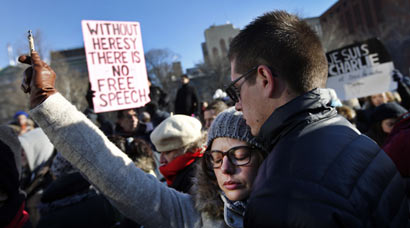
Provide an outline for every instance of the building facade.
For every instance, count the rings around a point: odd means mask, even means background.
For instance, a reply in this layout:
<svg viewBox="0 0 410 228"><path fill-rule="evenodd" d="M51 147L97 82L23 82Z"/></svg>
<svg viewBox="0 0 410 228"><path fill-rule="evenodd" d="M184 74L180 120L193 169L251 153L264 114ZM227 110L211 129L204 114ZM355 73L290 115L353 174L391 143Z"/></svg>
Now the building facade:
<svg viewBox="0 0 410 228"><path fill-rule="evenodd" d="M202 45L202 49L205 63L212 65L218 63L221 58L226 58L228 53L229 45L233 38L239 33L240 29L234 28L232 24L226 24L224 25L220 25L216 26L214 25L209 28L205 30L204 35L205 33L205 41Z"/></svg>
<svg viewBox="0 0 410 228"><path fill-rule="evenodd" d="M307 18L303 19L316 33L319 37L320 38L322 38L323 34L321 25L320 18L318 17L313 17L311 18Z"/></svg>
<svg viewBox="0 0 410 228"><path fill-rule="evenodd" d="M393 59L396 68L405 74L410 75L410 0L339 0L320 16L320 20L324 35L325 43L331 43L342 44L346 39L348 43L365 40L376 36L386 47ZM338 48L336 45L328 45L332 47L330 50Z"/></svg>
<svg viewBox="0 0 410 228"><path fill-rule="evenodd" d="M88 71L85 53L85 50L82 46L81 48L69 49L68 50L54 51L50 52L50 65L54 65L65 64L71 69L76 71L79 73L86 74L88 77Z"/></svg>

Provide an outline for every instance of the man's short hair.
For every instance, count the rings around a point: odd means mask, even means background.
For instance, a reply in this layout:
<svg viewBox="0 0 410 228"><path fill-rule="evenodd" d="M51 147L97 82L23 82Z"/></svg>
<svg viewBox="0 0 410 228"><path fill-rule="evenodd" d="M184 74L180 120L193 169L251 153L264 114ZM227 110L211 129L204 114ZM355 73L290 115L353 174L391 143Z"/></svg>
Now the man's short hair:
<svg viewBox="0 0 410 228"><path fill-rule="evenodd" d="M322 88L326 85L328 65L326 57L319 39L315 32L311 29L307 23L296 16L283 11L273 11L260 16L244 28L231 42L228 56L231 61L235 60L235 65L236 73L244 73L248 71L252 68L259 65L266 65L278 76L283 78L294 92L301 94L309 91L315 88ZM254 83L254 77L248 81Z"/></svg>

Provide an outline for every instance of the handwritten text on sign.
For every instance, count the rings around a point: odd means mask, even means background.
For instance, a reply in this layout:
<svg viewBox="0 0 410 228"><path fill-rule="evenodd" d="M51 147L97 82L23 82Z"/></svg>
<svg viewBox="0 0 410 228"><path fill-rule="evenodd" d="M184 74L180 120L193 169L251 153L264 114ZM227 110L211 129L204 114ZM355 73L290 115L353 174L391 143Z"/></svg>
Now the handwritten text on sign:
<svg viewBox="0 0 410 228"><path fill-rule="evenodd" d="M91 89L95 92L93 100L95 113L102 112L141 107L150 101L149 96L149 91L140 27L139 22L96 21L83 20L82 25L89 77L91 84Z"/></svg>
<svg viewBox="0 0 410 228"><path fill-rule="evenodd" d="M328 76L327 87L335 89L337 94L340 99L344 100L352 98L362 97L395 89L396 85L391 78L391 73L394 67L390 56L380 41L376 39L371 39L369 40L354 44L329 52L326 54L328 61Z"/></svg>

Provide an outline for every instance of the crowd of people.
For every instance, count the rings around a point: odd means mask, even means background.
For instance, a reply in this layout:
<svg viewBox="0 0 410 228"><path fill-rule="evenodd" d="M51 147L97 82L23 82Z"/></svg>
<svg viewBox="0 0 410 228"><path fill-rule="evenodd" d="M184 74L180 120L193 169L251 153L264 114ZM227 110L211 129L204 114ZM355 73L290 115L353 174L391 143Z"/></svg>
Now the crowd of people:
<svg viewBox="0 0 410 228"><path fill-rule="evenodd" d="M408 227L410 187L407 183L410 175L410 78L394 71L392 77L398 84L398 90L340 102L334 90L325 88L327 77L327 60L319 39L307 24L296 16L283 11L274 11L263 14L248 25L231 41L228 56L231 63L231 83L224 88L227 96L201 103L186 74L181 77L182 87L177 91L174 114L169 112L169 99L160 87L150 84L151 102L141 108L118 111L115 124L94 112L92 102L93 93L90 88L85 97L90 105L84 112L79 111L56 90L54 82L59 78L34 50L30 56L20 56L19 61L28 65L22 85L23 90L30 94L30 112L16 112L12 121L0 126L0 227L236 227Z"/></svg>

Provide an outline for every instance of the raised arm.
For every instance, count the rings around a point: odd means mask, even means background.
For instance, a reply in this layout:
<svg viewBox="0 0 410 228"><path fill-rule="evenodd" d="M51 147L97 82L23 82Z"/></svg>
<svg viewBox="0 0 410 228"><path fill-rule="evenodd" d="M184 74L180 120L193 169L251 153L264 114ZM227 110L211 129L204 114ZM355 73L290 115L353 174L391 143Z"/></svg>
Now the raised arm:
<svg viewBox="0 0 410 228"><path fill-rule="evenodd" d="M30 92L31 116L44 131L61 154L76 167L126 216L147 227L193 227L199 220L199 216L194 207L191 197L186 194L180 193L163 185L152 176L137 168L125 154L113 145L97 127L55 90L54 85L55 74L50 67L41 60L38 54L34 52L31 58L27 56L18 58L22 62L33 65L26 70L23 85L25 91Z"/></svg>

